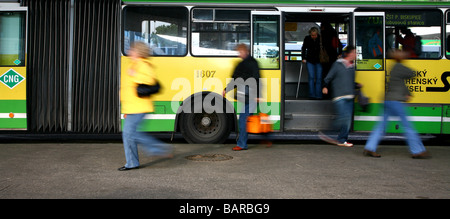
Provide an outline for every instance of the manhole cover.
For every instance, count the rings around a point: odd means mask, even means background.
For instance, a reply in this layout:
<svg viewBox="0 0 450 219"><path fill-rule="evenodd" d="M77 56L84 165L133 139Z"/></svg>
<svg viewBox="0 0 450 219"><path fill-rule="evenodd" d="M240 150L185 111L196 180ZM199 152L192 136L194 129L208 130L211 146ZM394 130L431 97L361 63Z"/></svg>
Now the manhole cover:
<svg viewBox="0 0 450 219"><path fill-rule="evenodd" d="M228 155L220 154L202 154L204 155L198 154L200 155L191 155L186 157L186 159L196 161L223 161L232 159L233 157Z"/></svg>

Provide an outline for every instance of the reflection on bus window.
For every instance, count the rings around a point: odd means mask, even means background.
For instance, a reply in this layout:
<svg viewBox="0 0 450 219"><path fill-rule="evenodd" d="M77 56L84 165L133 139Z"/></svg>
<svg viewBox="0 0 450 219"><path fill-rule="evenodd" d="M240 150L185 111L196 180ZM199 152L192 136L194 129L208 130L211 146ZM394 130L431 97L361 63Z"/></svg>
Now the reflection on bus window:
<svg viewBox="0 0 450 219"><path fill-rule="evenodd" d="M0 66L25 66L25 26L26 12L0 12Z"/></svg>
<svg viewBox="0 0 450 219"><path fill-rule="evenodd" d="M360 16L355 18L356 49L357 54L356 61L356 66L357 70L384 70L384 64L383 60L384 56L383 37L383 16Z"/></svg>
<svg viewBox="0 0 450 219"><path fill-rule="evenodd" d="M182 7L133 7L129 6L124 9L124 21L123 52L126 53L130 47L131 43L135 41L143 41L149 44L152 50L154 56L184 56L187 52L187 27L188 13L186 8Z"/></svg>
<svg viewBox="0 0 450 219"><path fill-rule="evenodd" d="M235 46L242 43L250 45L250 10L232 10L210 9L193 9L192 38L192 54L196 56L236 56Z"/></svg>
<svg viewBox="0 0 450 219"><path fill-rule="evenodd" d="M387 50L398 49L405 51L409 54L409 59L437 59L441 57L441 48L442 44L441 35L441 31L442 15L440 11L428 10L390 10L386 12L386 44Z"/></svg>
<svg viewBox="0 0 450 219"><path fill-rule="evenodd" d="M262 69L278 69L280 66L280 59L279 52L280 54L279 35L279 16L275 15L255 15L253 18L253 37L253 53L254 57L259 63L259 67Z"/></svg>
<svg viewBox="0 0 450 219"><path fill-rule="evenodd" d="M446 38L446 49L445 47L446 55L447 59L450 59L450 16L448 11L447 10L446 17L446 36L445 34Z"/></svg>
<svg viewBox="0 0 450 219"><path fill-rule="evenodd" d="M447 32L446 30L446 38L447 36L446 40L447 38L446 43L447 47L446 48L446 54L447 58L450 58L450 25L447 25L446 28Z"/></svg>

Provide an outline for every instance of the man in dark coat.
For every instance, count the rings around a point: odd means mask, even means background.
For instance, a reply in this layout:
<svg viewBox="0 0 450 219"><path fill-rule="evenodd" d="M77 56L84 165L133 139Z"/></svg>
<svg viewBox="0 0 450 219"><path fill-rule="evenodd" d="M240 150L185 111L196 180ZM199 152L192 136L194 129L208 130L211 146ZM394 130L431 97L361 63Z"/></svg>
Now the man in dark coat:
<svg viewBox="0 0 450 219"><path fill-rule="evenodd" d="M247 145L248 134L246 128L246 124L248 116L256 110L256 100L259 94L259 80L260 76L258 64L256 60L251 56L248 47L244 44L239 44L236 49L239 52L239 56L242 60L235 69L232 77L234 80L230 83L226 87L223 92L223 97L228 92L235 89L233 88L237 86L237 100L244 103L239 116L239 136L237 146L232 149L236 151L245 150L249 149Z"/></svg>

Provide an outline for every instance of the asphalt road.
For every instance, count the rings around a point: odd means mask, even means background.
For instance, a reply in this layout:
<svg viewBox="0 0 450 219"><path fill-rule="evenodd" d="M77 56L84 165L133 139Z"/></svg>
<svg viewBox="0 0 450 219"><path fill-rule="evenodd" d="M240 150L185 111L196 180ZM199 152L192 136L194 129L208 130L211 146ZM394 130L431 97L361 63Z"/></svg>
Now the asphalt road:
<svg viewBox="0 0 450 219"><path fill-rule="evenodd" d="M121 142L109 143L6 143L0 144L0 199L201 199L395 199L450 199L450 146L426 146L433 158L422 160L411 159L407 146L400 144L379 146L380 159L362 156L363 145L357 144L352 148L344 148L325 144L299 141L286 143L276 142L271 148L253 142L246 151L232 151L233 144L199 145L180 143L173 144L174 150L174 158L170 159L140 155L141 169L123 172L116 169L125 164L123 148ZM199 160L186 159L192 155ZM218 161L224 157L230 159Z"/></svg>

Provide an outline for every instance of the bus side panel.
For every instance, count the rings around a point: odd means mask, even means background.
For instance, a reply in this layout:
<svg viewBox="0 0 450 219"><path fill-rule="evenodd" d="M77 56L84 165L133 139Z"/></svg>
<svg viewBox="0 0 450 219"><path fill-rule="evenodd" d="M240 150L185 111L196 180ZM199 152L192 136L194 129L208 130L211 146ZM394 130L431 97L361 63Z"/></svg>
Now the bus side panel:
<svg viewBox="0 0 450 219"><path fill-rule="evenodd" d="M422 106L409 106L406 108L407 112L409 121L412 122L413 126L416 130L419 133L440 134L441 132L442 107L438 106ZM391 122L388 125L386 131L390 133L403 133L402 122L397 118L393 118Z"/></svg>
<svg viewBox="0 0 450 219"><path fill-rule="evenodd" d="M446 75L449 75L450 70L450 61L445 59L441 60L405 60L404 65L412 69L415 73L415 77L405 81L406 85L413 96L410 103L441 104L450 104L450 92L449 88L446 84L450 78ZM391 60L387 60L388 69L392 68L395 63Z"/></svg>
<svg viewBox="0 0 450 219"><path fill-rule="evenodd" d="M450 104L449 91L446 87L447 71L450 67L450 62L447 60L405 60L403 64L414 70L415 77L405 80L405 83L412 95L411 99L408 103L407 109L409 114L409 118L416 130L420 133L429 133L434 134L445 133L449 133L447 121L447 113L448 107L441 104ZM368 112L363 112L359 105L355 103L355 116L354 131L371 131L376 122L381 120L383 106L381 101L384 97L384 83L377 82L372 85L379 89L363 89L372 100ZM392 133L398 133L402 132L401 123L396 117L389 124L386 131ZM373 81L373 76L365 75L357 75L357 82L363 83L364 86L367 86L367 82ZM387 80L389 80L390 71L395 63L393 60L386 60Z"/></svg>
<svg viewBox="0 0 450 219"><path fill-rule="evenodd" d="M240 62L240 58L208 57L153 57L149 59L154 65L154 70L162 87L162 92L153 96L153 103L156 111L147 115L144 119L144 123L141 128L141 131L174 131L174 127L177 110L181 103L193 94L201 92L214 92L221 95L227 81L231 76L236 65ZM261 70L261 77L264 78L262 92L264 101L260 103L258 108L260 112L267 113L274 124L274 130L280 130L280 102L281 70ZM130 61L128 57L122 56L121 75L126 74ZM227 94L228 100L234 104L236 109L237 105L232 96L233 91Z"/></svg>
<svg viewBox="0 0 450 219"><path fill-rule="evenodd" d="M27 130L26 103L26 67L0 67L0 130L4 129L11 130L9 129L23 130Z"/></svg>
<svg viewBox="0 0 450 219"><path fill-rule="evenodd" d="M444 77L450 66L450 61L443 59L440 60L405 60L403 64L413 70L415 75L413 78L405 80L405 83L412 95L411 100L407 103L410 105L409 110L410 119L419 133L428 133L437 134L442 133L442 125L443 111L442 104L450 104L450 91L446 88L444 80L448 80ZM393 60L387 60L387 69L390 70L395 63ZM393 126L390 130L391 131L397 127ZM389 70L387 74L391 72Z"/></svg>
<svg viewBox="0 0 450 219"><path fill-rule="evenodd" d="M443 119L442 130L442 134L450 134L450 105L444 105L443 108L443 116L442 121Z"/></svg>
<svg viewBox="0 0 450 219"><path fill-rule="evenodd" d="M355 103L354 112L354 116L353 131L371 131L378 120L378 116L380 116L383 111L384 94L385 84L385 71L357 71L355 77L356 82L362 85L361 92L370 99L370 104L366 109L362 109L358 103Z"/></svg>

